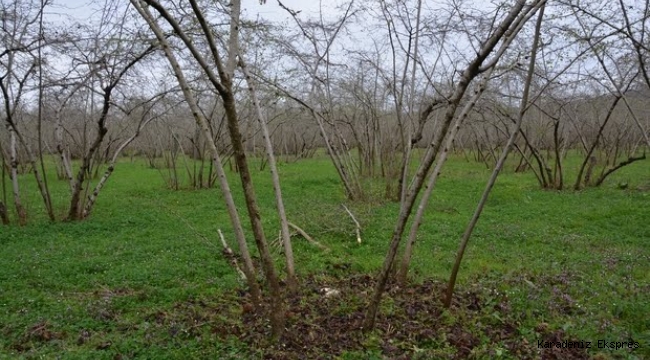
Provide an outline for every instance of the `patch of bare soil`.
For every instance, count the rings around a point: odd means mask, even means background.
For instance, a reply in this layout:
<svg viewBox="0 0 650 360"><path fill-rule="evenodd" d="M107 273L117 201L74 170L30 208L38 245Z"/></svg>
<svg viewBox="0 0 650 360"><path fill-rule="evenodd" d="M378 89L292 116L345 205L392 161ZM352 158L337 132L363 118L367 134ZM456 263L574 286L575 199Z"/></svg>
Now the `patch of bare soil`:
<svg viewBox="0 0 650 360"><path fill-rule="evenodd" d="M263 309L254 310L250 304L243 304L240 320L226 326L214 324L211 332L224 339L232 335L264 353L266 359L326 359L335 357L351 351L362 351L369 348L380 349L385 358L396 359L415 359L425 349L436 349L444 358L463 359L472 356L492 357L506 350L509 355L522 359L589 359L586 350L577 348L539 348L537 343L531 344L519 333L520 316L512 311L506 297L489 290L481 291L468 290L459 292L450 310L446 311L440 302L446 284L429 281L420 284L412 284L405 288L390 285L382 303L381 314L377 317L376 330L370 333L364 333L362 327L367 301L373 289L374 281L369 275L361 275L342 279L317 279L313 277L303 281L301 293L290 298L287 308L288 321L283 337L276 343L269 342L269 325ZM553 331L542 326L536 330L539 340L557 342L568 340L562 331Z"/></svg>

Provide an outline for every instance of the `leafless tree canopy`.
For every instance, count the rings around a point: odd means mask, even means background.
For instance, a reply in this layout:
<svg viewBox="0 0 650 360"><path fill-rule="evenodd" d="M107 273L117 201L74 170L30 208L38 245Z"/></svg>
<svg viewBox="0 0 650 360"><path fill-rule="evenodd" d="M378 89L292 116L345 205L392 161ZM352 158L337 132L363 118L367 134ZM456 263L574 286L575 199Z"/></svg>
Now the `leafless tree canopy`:
<svg viewBox="0 0 650 360"><path fill-rule="evenodd" d="M146 159L147 165L160 171L170 189L219 187L227 204L240 252L244 257L243 272L257 300L262 299L240 219L224 172L237 171L246 200L246 217L250 222L274 303L273 334L278 337L283 327L283 304L259 213L249 158L258 157L271 171L290 288L298 287L277 163L299 161L325 152L340 180L341 190L353 202L379 196L401 204L386 258L364 325L370 329L409 220L413 220L398 273L399 282L406 279L412 248L424 211L446 160L452 153L495 170L464 237L460 257L492 186L511 149L511 171L532 172L541 188L574 189L602 185L614 171L644 160L649 146L650 45L648 36L650 1L612 0L576 1L517 0L501 1L344 0L313 14L294 9L279 1L259 2L284 17L283 23L250 16L239 0L108 0L96 3L85 21L58 16L64 4L49 0L1 0L0 11L1 171L0 220L27 224L28 215L22 200L26 191L38 191L50 220L84 220L101 201L101 191L124 157ZM63 181L70 190L65 210L54 208L48 188L52 181ZM35 176L36 189L22 189L19 176ZM580 159L578 164L566 162L569 154ZM370 191L379 183L383 193ZM448 295L453 291L453 274Z"/></svg>

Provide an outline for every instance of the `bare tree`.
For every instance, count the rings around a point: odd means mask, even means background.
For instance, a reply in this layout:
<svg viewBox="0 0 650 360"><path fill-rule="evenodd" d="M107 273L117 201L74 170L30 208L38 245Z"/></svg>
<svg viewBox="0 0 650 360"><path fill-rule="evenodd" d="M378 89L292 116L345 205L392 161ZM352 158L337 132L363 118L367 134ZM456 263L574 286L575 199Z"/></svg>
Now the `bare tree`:
<svg viewBox="0 0 650 360"><path fill-rule="evenodd" d="M407 222L410 216L417 197L421 190L425 179L441 147L442 137L447 135L449 129L464 96L472 81L483 72L487 71L495 63L500 59L498 55L488 61L488 58L502 39L516 35L516 29L521 29L520 25L526 22L545 1L537 1L526 5L526 1L518 0L512 6L505 17L494 28L490 35L483 41L476 55L468 64L457 83L453 94L449 97L441 131L437 139L428 146L426 154L415 174L407 195L400 205L400 212L390 241L389 248L377 281L370 304L367 311L363 326L366 331L371 330L374 326L376 316L383 293ZM425 111L421 116L429 116Z"/></svg>
<svg viewBox="0 0 650 360"><path fill-rule="evenodd" d="M23 3L19 1L3 2L0 10L3 15L1 19L2 25L1 35L4 49L0 54L0 89L3 99L3 122L9 135L9 142L10 176L12 183L13 197L19 223L23 226L27 222L27 213L22 203L18 178L18 145L22 147L26 154L26 161L30 164L50 219L54 221L54 213L45 175L42 171L44 167L38 167L37 156L19 127L18 120L25 109L21 107L24 94L29 88L32 77L40 72L42 59L38 50L42 45L42 14L47 3L44 1Z"/></svg>
<svg viewBox="0 0 650 360"><path fill-rule="evenodd" d="M309 21L303 22L299 17L297 12L288 8L281 1L277 2L292 18L298 29L300 37L305 40L313 53L304 53L294 46L291 40L279 38L275 40L305 72L308 86L303 95L299 95L296 90L291 90L276 81L265 81L308 110L312 118L316 122L328 154L343 184L347 197L352 200L363 198L363 188L351 154L349 143L334 120L335 98L333 92L333 77L335 73L334 68L343 66L334 62L331 55L332 49L341 32L354 13L354 0L344 5L344 11L341 17L328 24L322 16L316 21Z"/></svg>
<svg viewBox="0 0 650 360"><path fill-rule="evenodd" d="M82 65L87 68L89 73L96 74L97 85L95 81L91 82L91 99L94 99L94 94L99 95L100 109L94 120L96 128L95 134L81 158L81 164L72 182L72 191L67 220L81 220L84 216L85 200L83 191L91 168L93 159L100 148L108 131L107 123L112 106L114 92L132 68L156 50L157 44L147 44L146 39L138 41L127 37L128 30L123 19L113 22L113 17L118 9L107 6L104 10L103 19L99 31L107 31L113 35L102 42L100 36L96 37L95 42L90 44L89 53ZM109 30L103 30L106 26Z"/></svg>
<svg viewBox="0 0 650 360"><path fill-rule="evenodd" d="M531 90L538 95L531 96L530 118L520 129L521 141L513 145L521 157L516 171L532 170L542 188L564 189L567 181L567 167L564 163L567 156L582 156L581 163L575 170L577 174L573 189L601 185L606 177L625 166L644 159L644 154L639 154L640 144L647 144L648 132L641 123L639 115L643 109L636 100L643 93L639 86L643 83L643 60L639 60L637 51L645 52L638 39L643 38L645 14L637 7L616 11L622 3L607 7L601 2L581 3L569 1L554 4L553 15L545 19L544 32L549 38L541 49ZM500 77L499 83L482 106L481 121L474 121L469 131L475 130L477 157L488 165L497 159L496 152L503 148L503 137L510 134L508 123L515 124L518 111L509 99L517 98L522 90L520 84L525 84L525 75L518 65ZM634 30L630 37L626 24L626 17ZM510 54L518 64L521 51ZM521 39L513 48L522 49L525 45ZM481 153L487 149L487 156Z"/></svg>
<svg viewBox="0 0 650 360"><path fill-rule="evenodd" d="M531 85L533 79L535 68L538 49L540 41L543 17L546 3L544 1L540 7L537 21L535 31L527 76L521 101L519 113L515 127L511 132L510 137L487 183L484 191L473 215L462 237L448 284L444 304L447 308L451 305L455 284L460 267L467 245L484 207L488 199L490 193L513 145L515 141L527 110Z"/></svg>
<svg viewBox="0 0 650 360"><path fill-rule="evenodd" d="M272 143L266 120L259 102L256 87L250 74L247 69L243 56L239 55L239 64L245 77L252 99L262 131L268 158L269 166L272 178L273 186L276 199L276 205L280 219L282 243L286 259L287 275L287 282L290 289L294 292L297 290L297 284L292 246L291 242L288 222L284 205L277 166Z"/></svg>
<svg viewBox="0 0 650 360"><path fill-rule="evenodd" d="M138 111L140 112L136 128L133 134L123 141L114 152L104 173L95 186L84 207L82 217L87 219L95 204L100 192L115 169L116 163L123 150L128 146L139 136L141 132L148 124L157 119L164 114L166 110L162 110L160 114L156 114L154 108L158 102L166 94L160 94L151 99L147 99L133 108L129 109L124 109L127 117Z"/></svg>
<svg viewBox="0 0 650 360"><path fill-rule="evenodd" d="M273 337L278 338L283 331L285 318L284 307L277 276L262 226L258 205L250 174L238 121L237 109L233 89L233 82L239 51L240 1L233 1L228 11L224 11L229 18L229 34L226 43L227 58L222 56L218 41L224 39L214 34L204 15L203 11L196 0L191 0L192 14L201 27L201 34L209 49L209 59L200 52L169 10L159 2L152 0L144 0L144 3L155 10L172 28L199 65L222 100L235 159L238 168L246 202L248 213L257 247L262 259L262 264L271 293L271 320ZM163 45L166 55L185 94L186 99L191 106L194 101L187 83L183 81L182 70L172 55L170 48L164 41L164 34L154 18L143 5L136 0L130 1L140 12ZM201 124L207 140L211 142L212 136L198 109L194 108L193 115ZM222 191L226 197L232 199L229 188L225 186L225 174L222 170L219 176L222 180ZM229 209L234 228L242 228L235 219L236 209L233 202ZM219 157L215 146L213 146L213 160L219 172ZM215 63L218 75L213 72L209 62ZM245 242L242 236L240 243L240 252ZM255 279L249 276L249 285Z"/></svg>
<svg viewBox="0 0 650 360"><path fill-rule="evenodd" d="M617 56L610 51L620 51L611 44L607 46L596 46L594 40L590 35L595 29L588 29L584 19L576 14L575 18L580 26L590 50L592 51L610 85L605 84L601 85L608 89L613 98L605 117L598 129L596 136L587 151L585 158L580 167L574 187L577 190L581 188L583 180L585 185L589 185L594 162L593 155L596 148L602 140L606 126L614 116L615 109L622 99L627 106L627 110L631 112L633 118L643 134L647 144L650 145L646 131L641 125L627 99L626 94L640 73L647 78L644 60L644 56L640 56L641 47L631 33L628 38L633 40L632 44L640 64L631 63L626 59L624 54ZM595 181L596 186L602 184L605 178L615 171L636 161L645 159L645 154L638 157L631 157L615 166L603 171L599 179ZM632 31L630 22L626 7L621 0L620 4L623 8L624 20L624 29Z"/></svg>

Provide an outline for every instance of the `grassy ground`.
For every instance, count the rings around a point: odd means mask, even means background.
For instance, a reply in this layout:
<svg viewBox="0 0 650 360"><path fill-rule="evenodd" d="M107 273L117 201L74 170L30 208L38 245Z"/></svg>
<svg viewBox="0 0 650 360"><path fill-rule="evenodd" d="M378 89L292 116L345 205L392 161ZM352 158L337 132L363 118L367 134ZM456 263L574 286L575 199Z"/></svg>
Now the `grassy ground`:
<svg viewBox="0 0 650 360"><path fill-rule="evenodd" d="M30 190L27 209L31 215L29 227L0 227L0 358L231 358L261 357L264 349L252 348L241 339L215 335L215 322L231 323L241 316L236 289L242 286L222 255L216 232L220 228L234 245L228 218L218 190L166 190L161 173L141 163L124 160L117 167L89 220L79 223L47 223L30 177L23 178L22 185ZM650 358L650 191L650 167L640 162L619 171L602 188L562 192L539 190L532 174L513 174L510 167L498 182L471 241L459 278L459 298L476 288L482 289L482 301L489 303L491 294L508 303L508 314L516 314L516 338L535 350L542 334L560 331L571 339L593 342L588 356L604 358ZM363 244L356 244L353 223L340 205L346 203L338 181L329 161L325 157L280 166L288 217L332 251L324 252L295 236L294 241L297 268L302 279L326 279L336 274L374 274L381 265L399 205L380 201L347 204L363 225ZM428 279L445 280L449 274L457 244L490 172L481 165L455 157L448 165L430 205L420 235L411 273L416 284ZM268 238L277 237L278 227L270 181L266 171L254 174ZM475 334L480 342L470 356L518 358L501 344ZM460 353L435 341L419 341L410 352L432 357L452 357ZM363 343L367 350L350 349L343 358L381 358L382 344L370 341ZM187 314L200 311L187 303L228 304L203 322ZM636 340L640 347L634 351L597 349L597 340L622 341ZM51 181L59 215L64 214L66 195L65 182ZM451 314L468 326L500 313L484 312L478 317L466 317L460 312ZM621 181L629 184L625 191L616 187Z"/></svg>

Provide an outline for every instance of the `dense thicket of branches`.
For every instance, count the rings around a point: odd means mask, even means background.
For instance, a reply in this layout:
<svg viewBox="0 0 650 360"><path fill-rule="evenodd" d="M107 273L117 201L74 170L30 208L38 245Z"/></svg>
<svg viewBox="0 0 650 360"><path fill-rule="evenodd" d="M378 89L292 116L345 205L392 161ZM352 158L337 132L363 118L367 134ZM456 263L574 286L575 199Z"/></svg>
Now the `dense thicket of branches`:
<svg viewBox="0 0 650 360"><path fill-rule="evenodd" d="M368 190L379 182L384 188L383 197L401 203L385 262L365 322L371 329L385 284L392 272L407 222L411 228L397 276L404 283L419 226L446 159L453 151L495 169L495 178L511 147L516 171L531 171L541 188L572 189L602 185L613 172L645 159L650 143L650 84L648 28L650 1L605 1L541 0L425 2L421 0L342 0L322 6L316 17L278 1L263 5L285 18L283 23L251 17L240 1L112 0L94 4L93 15L84 21L55 16L65 4L44 0L1 0L0 90L2 94L0 141L1 174L0 217L3 224L28 222L24 193L38 191L50 221L87 219L123 156L140 157L159 170L171 189L219 186L227 204L240 250L245 259L244 271L255 300L262 299L224 167L238 172L256 245L273 298L273 334L279 336L283 328L282 300L250 177L249 156L262 157L271 170L290 288L298 287L276 161L298 161L324 149L340 179L341 189L350 200L362 201L376 195ZM53 205L49 191L51 181L63 181L70 190L64 210ZM490 183L462 242L467 241L491 188ZM21 188L20 176L35 176L36 189Z"/></svg>

